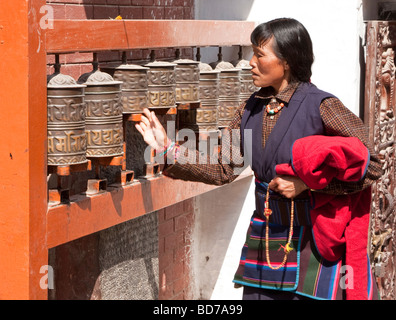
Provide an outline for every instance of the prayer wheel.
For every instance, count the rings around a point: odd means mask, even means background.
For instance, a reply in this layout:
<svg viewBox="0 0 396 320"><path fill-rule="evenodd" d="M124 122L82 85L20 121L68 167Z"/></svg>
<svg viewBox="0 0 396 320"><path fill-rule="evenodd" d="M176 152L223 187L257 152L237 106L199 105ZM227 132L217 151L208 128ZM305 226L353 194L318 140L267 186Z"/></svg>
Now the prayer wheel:
<svg viewBox="0 0 396 320"><path fill-rule="evenodd" d="M229 126L230 121L233 119L235 112L238 107L240 103L240 92L241 88L240 79L240 69L235 68L231 63L223 61L217 64L215 70L220 71L219 82L219 106L218 125L219 129L221 129Z"/></svg>
<svg viewBox="0 0 396 320"><path fill-rule="evenodd" d="M220 71L212 69L209 65L201 62L199 66L200 70L200 78L199 82L200 88L200 94L201 106L204 108L210 108L217 109L219 104L219 77Z"/></svg>
<svg viewBox="0 0 396 320"><path fill-rule="evenodd" d="M85 94L85 99L87 107L86 116L87 152L87 157L104 157L119 156L123 154L123 122L121 98L121 81L116 81L107 73L94 69L92 72L84 74L79 78L78 83L86 85Z"/></svg>
<svg viewBox="0 0 396 320"><path fill-rule="evenodd" d="M47 81L47 140L48 144L47 155L47 161L48 165L55 165L59 166L79 164L87 162L86 155L86 137L85 128L86 106L84 93L86 86L77 83L72 77L60 73L57 71L52 75L48 76Z"/></svg>
<svg viewBox="0 0 396 320"><path fill-rule="evenodd" d="M113 77L115 81L122 81L122 96L121 98L124 114L131 114L142 113L143 108L148 105L148 88L147 73L149 68L143 66L132 64L127 64L126 62L120 65L112 67L108 66L101 67L101 71L109 73Z"/></svg>
<svg viewBox="0 0 396 320"><path fill-rule="evenodd" d="M199 81L199 90L201 104L199 108L195 108L188 110L178 110L179 118L179 123L181 127L190 128L197 132L202 131L217 131L219 97L219 77L220 71L213 70L208 64L203 63L199 63L200 76Z"/></svg>
<svg viewBox="0 0 396 320"><path fill-rule="evenodd" d="M258 88L254 85L252 77L251 72L252 67L249 65L249 61L245 60L241 60L236 64L236 68L241 69L240 76L240 82L241 86L240 97L241 102L242 102L250 98L250 97L254 92L258 90Z"/></svg>
<svg viewBox="0 0 396 320"><path fill-rule="evenodd" d="M148 83L148 105L149 109L167 109L176 107L176 91L175 70L176 64L167 62L154 61L147 64L144 66L149 68L147 73Z"/></svg>
<svg viewBox="0 0 396 320"><path fill-rule="evenodd" d="M199 81L200 79L199 62L187 59L179 59L172 62L176 65L175 70L176 92L176 103L182 104L195 103L200 103L199 92Z"/></svg>

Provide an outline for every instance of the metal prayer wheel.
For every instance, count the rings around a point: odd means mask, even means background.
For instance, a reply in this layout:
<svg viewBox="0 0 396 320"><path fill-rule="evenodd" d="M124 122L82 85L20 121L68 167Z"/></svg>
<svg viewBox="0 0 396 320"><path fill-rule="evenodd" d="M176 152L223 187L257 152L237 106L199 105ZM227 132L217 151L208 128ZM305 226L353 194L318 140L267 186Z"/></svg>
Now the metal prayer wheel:
<svg viewBox="0 0 396 320"><path fill-rule="evenodd" d="M201 106L204 108L212 108L217 109L219 104L219 79L220 71L211 69L210 65L203 63L199 63L200 75L199 83L200 87L200 94Z"/></svg>
<svg viewBox="0 0 396 320"><path fill-rule="evenodd" d="M175 70L176 92L176 103L184 104L193 103L200 103L199 92L199 82L200 78L199 63L200 62L187 59L179 59L172 62L176 64Z"/></svg>
<svg viewBox="0 0 396 320"><path fill-rule="evenodd" d="M115 81L122 81L122 93L121 98L124 114L129 114L142 113L143 109L148 106L148 88L147 73L150 68L138 65L125 63L118 66L111 67L107 66L101 67L101 71L107 72L113 77Z"/></svg>
<svg viewBox="0 0 396 320"><path fill-rule="evenodd" d="M155 109L172 108L176 107L176 91L175 70L176 64L165 62L154 61L147 64L144 66L149 68L147 73L148 85L148 107L151 109Z"/></svg>
<svg viewBox="0 0 396 320"><path fill-rule="evenodd" d="M258 88L254 85L252 77L251 72L250 72L252 68L249 64L249 61L245 60L241 60L236 64L236 68L241 69L240 76L240 86L241 84L240 98L241 102L242 102L250 98L250 97L254 92L258 90Z"/></svg>
<svg viewBox="0 0 396 320"><path fill-rule="evenodd" d="M179 120L179 124L183 127L187 127L192 129L195 131L214 131L218 129L218 118L219 96L219 77L220 71L213 70L208 64L203 63L199 63L200 76L199 80L200 108L193 108L189 110L178 110Z"/></svg>
<svg viewBox="0 0 396 320"><path fill-rule="evenodd" d="M57 71L52 75L48 76L47 83L47 140L48 144L47 155L47 161L48 165L58 165L56 166L79 164L87 162L86 155L86 139L85 126L86 106L84 96L85 85L78 84L72 77L60 73Z"/></svg>
<svg viewBox="0 0 396 320"><path fill-rule="evenodd" d="M94 69L92 72L84 74L79 78L78 83L86 85L85 94L85 99L87 107L86 116L87 152L87 157L102 157L119 156L123 154L123 122L121 98L121 81L115 81L109 74Z"/></svg>
<svg viewBox="0 0 396 320"><path fill-rule="evenodd" d="M236 110L239 106L240 102L240 93L241 89L240 80L240 69L235 68L231 63L223 61L217 64L215 70L220 70L219 89L219 105L218 126L221 130L221 128L228 127L230 122L233 118Z"/></svg>

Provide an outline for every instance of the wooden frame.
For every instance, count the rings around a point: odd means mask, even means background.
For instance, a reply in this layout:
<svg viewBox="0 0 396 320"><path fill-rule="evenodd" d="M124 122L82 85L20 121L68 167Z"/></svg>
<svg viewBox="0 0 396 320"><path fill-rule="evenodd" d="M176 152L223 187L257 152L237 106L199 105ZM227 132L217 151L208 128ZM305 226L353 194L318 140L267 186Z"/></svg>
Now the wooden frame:
<svg viewBox="0 0 396 320"><path fill-rule="evenodd" d="M1 208L0 231L0 299L46 299L48 294L45 285L45 267L48 263L48 253L46 241L47 188L46 173L46 110L47 106L46 95L46 59L44 31L40 29L39 21L40 17L31 13L40 11L41 7L46 4L46 0L15 0L0 2L0 45L2 73L0 80L1 93L0 102L2 129L0 134L1 148L0 165L1 187L0 198Z"/></svg>
<svg viewBox="0 0 396 320"><path fill-rule="evenodd" d="M250 45L249 36L255 24L251 22L230 21L126 20L119 21L103 20L55 20L52 29L40 28L41 10L46 4L46 0L13 0L0 2L0 42L2 66L0 109L3 121L1 134L0 173L2 180L0 196L2 216L0 224L0 266L1 272L0 299L47 299L48 261L48 249L58 245L189 198L216 188L204 184L182 182L161 177L121 187L105 193L90 197L81 197L69 204L48 208L46 141L47 134L46 67L46 57L48 53L62 53L149 48ZM171 197L165 191L171 189L175 190Z"/></svg>

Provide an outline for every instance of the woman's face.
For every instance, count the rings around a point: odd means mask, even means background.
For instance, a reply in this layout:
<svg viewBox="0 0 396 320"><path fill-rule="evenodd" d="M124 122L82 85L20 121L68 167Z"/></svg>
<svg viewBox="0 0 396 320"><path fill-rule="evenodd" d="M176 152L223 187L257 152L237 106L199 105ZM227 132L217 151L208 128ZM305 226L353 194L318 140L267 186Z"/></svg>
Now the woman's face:
<svg viewBox="0 0 396 320"><path fill-rule="evenodd" d="M288 84L290 79L290 69L286 61L279 59L275 54L273 48L273 44L274 38L272 38L260 47L253 45L253 56L250 62L252 76L255 87L268 87L270 86L274 88L276 92L278 92L285 88Z"/></svg>

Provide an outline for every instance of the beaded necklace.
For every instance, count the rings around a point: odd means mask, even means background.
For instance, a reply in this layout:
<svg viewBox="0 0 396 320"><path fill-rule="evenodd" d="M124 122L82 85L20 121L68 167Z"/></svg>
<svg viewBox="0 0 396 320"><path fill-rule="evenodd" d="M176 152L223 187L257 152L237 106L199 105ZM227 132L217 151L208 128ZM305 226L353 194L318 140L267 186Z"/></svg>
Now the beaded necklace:
<svg viewBox="0 0 396 320"><path fill-rule="evenodd" d="M284 103L281 103L276 107L272 109L271 108L271 103L270 105L271 101L272 103L276 103L277 102L275 98L271 99L271 100L269 104L266 105L266 112L271 115L273 115L277 113L284 107Z"/></svg>
<svg viewBox="0 0 396 320"><path fill-rule="evenodd" d="M290 247L290 246L293 233L294 213L294 201L295 200L291 199L291 209L290 228L289 233L288 240L285 246L280 245L282 246L280 247L284 249L285 254L282 262L277 267L273 267L271 264L269 256L269 218L272 213L272 211L269 207L269 188L267 188L266 198L265 203L264 214L266 218L266 233L265 237L266 245L266 259L269 267L274 270L277 270L284 266L287 260L287 257L289 253L294 249Z"/></svg>

